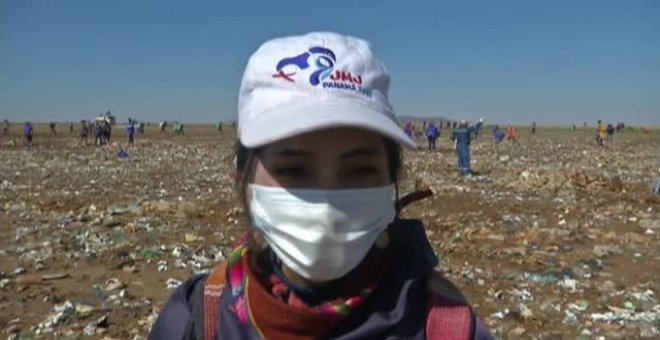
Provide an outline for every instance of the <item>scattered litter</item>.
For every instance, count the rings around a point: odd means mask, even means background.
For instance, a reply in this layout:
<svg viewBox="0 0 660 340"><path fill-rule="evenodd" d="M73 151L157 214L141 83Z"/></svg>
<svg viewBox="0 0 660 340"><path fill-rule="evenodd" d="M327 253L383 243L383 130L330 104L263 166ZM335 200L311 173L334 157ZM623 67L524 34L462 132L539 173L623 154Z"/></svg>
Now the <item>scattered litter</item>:
<svg viewBox="0 0 660 340"><path fill-rule="evenodd" d="M125 150L121 149L120 149L117 154L117 156L121 159L125 159L129 157L128 153Z"/></svg>
<svg viewBox="0 0 660 340"><path fill-rule="evenodd" d="M167 289L169 290L176 289L180 284L181 286L182 282L178 280L171 278L167 280L166 285Z"/></svg>
<svg viewBox="0 0 660 340"><path fill-rule="evenodd" d="M660 258L660 171L657 160L658 140L639 141L635 131L617 133L614 144L601 148L585 143L587 131L540 131L531 139L522 134L518 142L495 145L484 134L472 143L474 176L457 177L453 146L448 139L440 138L437 152L404 152L404 173L398 186L402 196L418 188L430 188L436 196L410 205L401 213L406 218L421 218L425 223L428 239L441 261L439 268L464 291L477 312L491 330L498 330L498 338L634 339L641 338L659 339L657 262ZM147 125L145 134L127 149L112 144L102 148L74 146L37 139L40 144L27 152L5 142L0 147L0 225L10 224L0 242L0 257L9 264L0 275L0 292L10 297L2 306L21 318L2 325L7 338L69 338L117 336L144 340L165 300L146 300L144 292L163 297L195 273L206 273L226 256L246 228L245 214L239 203L233 178L233 141L232 134L195 136L192 129L184 140L160 135L156 127L151 133ZM25 307L47 304L42 314ZM124 323L126 314L137 317ZM58 142L74 137L57 136Z"/></svg>

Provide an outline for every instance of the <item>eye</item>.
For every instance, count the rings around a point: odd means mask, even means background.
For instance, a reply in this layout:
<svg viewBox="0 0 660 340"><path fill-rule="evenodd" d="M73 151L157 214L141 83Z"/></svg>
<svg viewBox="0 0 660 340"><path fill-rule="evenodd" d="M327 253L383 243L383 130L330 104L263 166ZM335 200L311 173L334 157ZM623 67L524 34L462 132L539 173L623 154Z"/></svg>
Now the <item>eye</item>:
<svg viewBox="0 0 660 340"><path fill-rule="evenodd" d="M364 175L370 175L379 173L379 171L376 167L370 166L360 166L353 168L352 173L354 174L366 176Z"/></svg>

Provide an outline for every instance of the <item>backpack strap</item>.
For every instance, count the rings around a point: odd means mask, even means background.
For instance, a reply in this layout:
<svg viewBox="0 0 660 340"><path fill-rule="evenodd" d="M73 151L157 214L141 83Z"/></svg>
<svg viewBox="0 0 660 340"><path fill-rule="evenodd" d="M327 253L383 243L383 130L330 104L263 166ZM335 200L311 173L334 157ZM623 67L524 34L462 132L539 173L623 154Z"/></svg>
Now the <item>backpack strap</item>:
<svg viewBox="0 0 660 340"><path fill-rule="evenodd" d="M203 299L203 332L205 340L214 340L217 330L216 323L218 319L218 308L225 285L226 281L227 262L223 261L213 269L204 284Z"/></svg>
<svg viewBox="0 0 660 340"><path fill-rule="evenodd" d="M456 286L436 271L434 271L427 279L427 286L428 300L425 329L426 339L433 340L468 340L473 338L476 317L467 303L464 296Z"/></svg>
<svg viewBox="0 0 660 340"><path fill-rule="evenodd" d="M433 193L429 188L424 190L419 190L411 193L401 198L397 201L395 206L398 213L410 204L420 200L424 199L433 195Z"/></svg>

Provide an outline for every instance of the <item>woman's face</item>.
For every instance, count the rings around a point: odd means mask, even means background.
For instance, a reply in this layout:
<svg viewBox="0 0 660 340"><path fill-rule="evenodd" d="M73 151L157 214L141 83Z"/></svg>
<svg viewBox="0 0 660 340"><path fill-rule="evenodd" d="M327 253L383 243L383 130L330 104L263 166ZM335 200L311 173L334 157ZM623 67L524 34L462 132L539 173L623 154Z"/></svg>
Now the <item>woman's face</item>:
<svg viewBox="0 0 660 340"><path fill-rule="evenodd" d="M390 181L386 152L382 138L379 134L358 128L331 128L293 137L279 141L261 149L255 156L248 182L263 186L293 188L322 189L342 189L375 187L387 185Z"/></svg>

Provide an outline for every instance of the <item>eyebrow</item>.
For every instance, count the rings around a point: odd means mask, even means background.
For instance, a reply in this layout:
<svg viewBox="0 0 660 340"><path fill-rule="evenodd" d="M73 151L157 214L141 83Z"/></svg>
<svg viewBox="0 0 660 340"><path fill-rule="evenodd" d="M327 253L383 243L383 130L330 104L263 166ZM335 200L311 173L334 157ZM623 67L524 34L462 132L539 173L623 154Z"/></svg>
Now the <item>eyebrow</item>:
<svg viewBox="0 0 660 340"><path fill-rule="evenodd" d="M366 147L362 147L354 149L343 154L341 156L342 159L345 159L353 157L364 156L375 156L380 154L381 152L380 148L378 148L374 146L368 146Z"/></svg>
<svg viewBox="0 0 660 340"><path fill-rule="evenodd" d="M359 147L344 153L339 158L344 159L355 157L364 156L374 156L378 155L382 153L378 147L372 146L365 146L363 147ZM275 155L282 157L303 157L307 158L314 157L315 153L311 151L300 149L282 149L276 151Z"/></svg>
<svg viewBox="0 0 660 340"><path fill-rule="evenodd" d="M311 152L306 150L298 149L282 149L275 152L276 156L291 157L312 157L314 154Z"/></svg>

